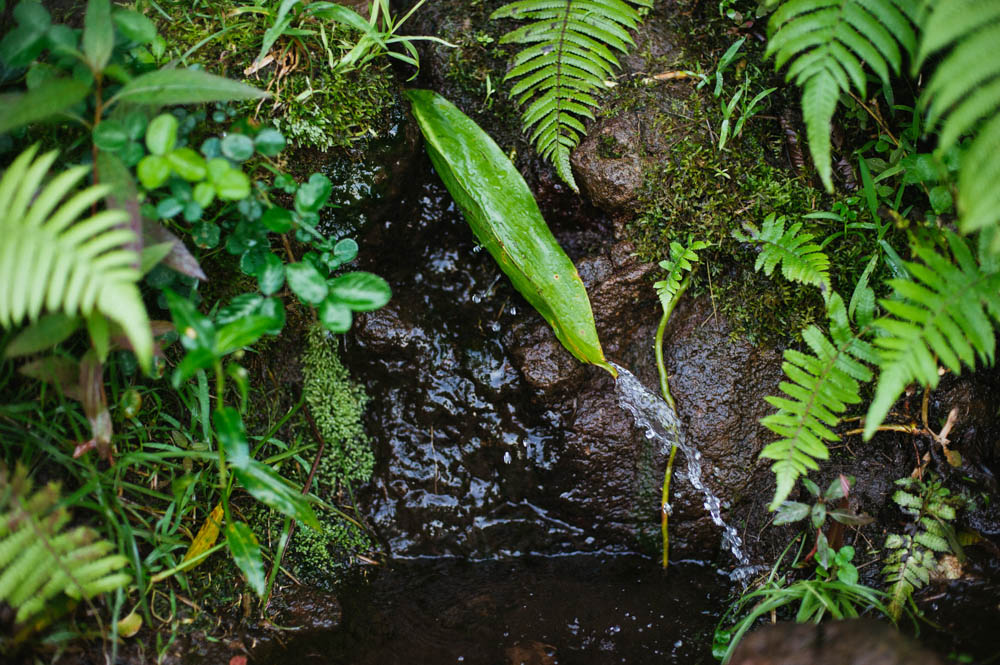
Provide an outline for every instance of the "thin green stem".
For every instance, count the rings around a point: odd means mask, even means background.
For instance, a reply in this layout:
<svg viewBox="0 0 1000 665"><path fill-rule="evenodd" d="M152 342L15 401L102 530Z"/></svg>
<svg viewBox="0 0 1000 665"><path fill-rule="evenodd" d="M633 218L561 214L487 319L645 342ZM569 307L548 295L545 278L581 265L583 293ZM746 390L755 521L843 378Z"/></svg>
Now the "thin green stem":
<svg viewBox="0 0 1000 665"><path fill-rule="evenodd" d="M669 318L676 304L689 286L690 278L690 273L681 283L673 298L664 306L664 310L656 332L654 347L656 362L660 383L661 394L672 410L676 410L675 402L669 390L668 378L663 355L663 338ZM661 525L662 547L662 565L665 570L669 564L669 543L668 520L669 490L677 447L675 444L671 449L666 469L661 495Z"/></svg>

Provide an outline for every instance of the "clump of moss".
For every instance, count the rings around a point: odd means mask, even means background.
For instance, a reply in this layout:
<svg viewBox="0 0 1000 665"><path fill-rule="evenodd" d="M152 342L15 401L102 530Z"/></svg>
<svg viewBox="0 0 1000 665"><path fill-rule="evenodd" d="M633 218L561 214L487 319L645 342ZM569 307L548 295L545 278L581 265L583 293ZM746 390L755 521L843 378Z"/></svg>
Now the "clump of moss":
<svg viewBox="0 0 1000 665"><path fill-rule="evenodd" d="M303 394L318 428L327 444L315 481L334 492L341 483L361 483L369 481L374 468L374 454L363 426L362 418L368 398L363 386L353 381L330 342L327 332L318 325L311 326L306 335L306 349L301 358L304 378Z"/></svg>
<svg viewBox="0 0 1000 665"><path fill-rule="evenodd" d="M270 19L250 20L232 0L216 0L208 12L185 12L158 26L162 35L178 55L197 47L185 60L186 64L200 64L208 70L240 80L269 91L273 96L262 102L248 102L237 105L239 112L272 123L299 147L313 147L324 150L349 146L360 137L381 133L388 125L386 110L391 107L395 89L393 74L384 59L376 58L355 69L331 68L330 64L346 54L357 38L358 33L324 20L325 43L318 34L279 38L271 53L281 57L252 74L245 73L259 53L263 32ZM319 33L319 19L311 19L312 26ZM206 35L214 36L202 45ZM151 12L150 18L159 18Z"/></svg>
<svg viewBox="0 0 1000 665"><path fill-rule="evenodd" d="M301 357L303 372L303 395L326 446L314 479L314 491L334 505L353 501L352 487L369 480L373 472L375 460L370 442L364 430L362 418L368 398L363 386L352 380L331 343L328 333L318 325L312 325L306 333L306 348ZM297 572L320 584L338 569L348 566L357 552L370 552L374 547L373 541L361 526L333 508L317 512L323 528L319 531L303 528L297 530L289 547Z"/></svg>

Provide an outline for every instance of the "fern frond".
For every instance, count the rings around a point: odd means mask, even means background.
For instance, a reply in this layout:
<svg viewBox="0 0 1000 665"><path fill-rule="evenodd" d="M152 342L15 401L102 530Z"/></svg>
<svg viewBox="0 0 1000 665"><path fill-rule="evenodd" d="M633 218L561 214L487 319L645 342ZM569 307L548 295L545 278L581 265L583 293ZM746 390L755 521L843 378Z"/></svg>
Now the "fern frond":
<svg viewBox="0 0 1000 665"><path fill-rule="evenodd" d="M73 598L88 598L126 585L132 578L121 571L129 564L125 556L110 553L114 548L112 543L98 539L94 530L83 527L63 530L70 516L63 508L54 508L59 498L58 488L52 484L33 493L23 468L10 480L5 469L0 469L0 598L17 610L16 621L23 622L42 611L49 600L63 592Z"/></svg>
<svg viewBox="0 0 1000 665"><path fill-rule="evenodd" d="M873 374L866 364L875 360L874 350L863 338L871 332L866 328L852 332L843 300L834 292L829 299L830 337L825 336L817 326L810 326L801 333L812 354L790 349L785 351L782 368L788 380L778 384L785 397L770 396L765 399L779 411L762 419L761 423L781 438L765 447L759 456L775 460L772 466L777 484L774 498L769 508L774 511L789 495L798 477L818 468L817 459L828 459L829 453L826 442L840 440L833 431L848 405L860 402L860 382L869 382Z"/></svg>
<svg viewBox="0 0 1000 665"><path fill-rule="evenodd" d="M958 375L963 365L973 367L977 359L989 363L993 362L996 344L993 321L1000 319L1000 273L985 271L977 262L965 241L954 233L945 232L954 262L929 247L917 245L913 249L920 262L906 262L906 267L914 279L894 279L889 282L894 290L894 298L879 301L888 313L874 323L885 335L874 340L880 351L880 373L874 397L866 416L864 438L869 439L884 420L890 408L909 383L916 381L929 388L937 387L939 362Z"/></svg>
<svg viewBox="0 0 1000 665"><path fill-rule="evenodd" d="M734 231L733 236L740 241L761 244L761 250L754 267L758 272L762 269L769 277L777 265L781 265L783 276L788 280L819 287L824 294L830 290L829 259L820 249L819 245L813 242L813 235L801 231L803 225L799 221L785 230L786 217L772 214L767 216L759 230L751 224L743 224L749 235Z"/></svg>
<svg viewBox="0 0 1000 665"><path fill-rule="evenodd" d="M787 0L773 13L768 26L769 37L766 54L775 56L776 70L789 63L786 80L794 80L802 89L802 109L811 154L822 181L828 191L832 191L832 170L830 162L830 127L840 92L849 93L853 87L862 97L866 96L866 66L888 85L890 71L898 73L902 62L902 51L912 54L916 46L914 23L916 11L915 0Z"/></svg>
<svg viewBox="0 0 1000 665"><path fill-rule="evenodd" d="M134 238L133 232L123 227L129 216L122 210L105 210L85 219L79 218L109 192L108 186L94 186L73 194L72 190L90 169L86 165L71 168L54 177L45 186L43 180L57 157L54 151L34 159L37 145L23 152L0 178L0 233L4 239L0 251L0 279L5 285L0 291L0 326L9 327L27 319L35 322L43 310L88 315L97 311L119 324L126 333L143 367L148 370L152 355L152 338L146 310L136 283L139 277L137 253L124 247Z"/></svg>
<svg viewBox="0 0 1000 665"><path fill-rule="evenodd" d="M665 279L655 282L654 286L664 311L669 311L672 302L681 286L683 273L692 271L695 263L699 260L697 252L709 247L709 243L704 241L690 241L686 247L675 241L670 243L670 258L659 263L660 267L668 272Z"/></svg>
<svg viewBox="0 0 1000 665"><path fill-rule="evenodd" d="M922 95L921 103L927 109L929 129L941 124L938 152L943 153L953 147L963 135L978 130L962 158L958 180L958 204L961 231L968 232L1000 223L1000 195L995 184L1000 176L1000 62L996 55L996 47L1000 42L1000 3L969 0L940 0L928 4L915 68L921 66L930 55L947 50Z"/></svg>
<svg viewBox="0 0 1000 665"><path fill-rule="evenodd" d="M625 52L634 44L629 32L639 26L640 16L636 8L650 8L653 0L519 0L500 7L491 15L493 19L512 18L531 22L504 35L500 43L527 45L515 58L505 80L518 80L509 94L522 105L529 104L522 116L522 124L540 155L554 165L559 175L574 191L578 191L569 161L571 152L579 143L586 130L580 118L593 119L592 109L598 106L595 95L604 88L604 83L620 65L613 51Z"/></svg>

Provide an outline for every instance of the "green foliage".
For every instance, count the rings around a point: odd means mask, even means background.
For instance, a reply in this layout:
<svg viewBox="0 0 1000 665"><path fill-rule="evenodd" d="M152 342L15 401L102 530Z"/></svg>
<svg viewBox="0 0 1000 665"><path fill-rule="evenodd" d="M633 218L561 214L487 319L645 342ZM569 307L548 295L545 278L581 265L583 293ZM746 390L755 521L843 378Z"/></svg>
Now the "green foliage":
<svg viewBox="0 0 1000 665"><path fill-rule="evenodd" d="M1000 42L1000 7L996 3L967 0L940 0L924 3L925 17L921 22L922 36L914 65L914 72L936 54L944 54L921 96L921 103L926 109L929 128L941 125L937 154L944 155L965 135L976 130L975 135L962 157L958 183L958 198L962 232L970 232L1000 222L1000 194L995 185L1000 173L1000 68L995 53L996 44Z"/></svg>
<svg viewBox="0 0 1000 665"><path fill-rule="evenodd" d="M94 530L86 527L66 528L70 517L65 508L57 507L60 500L58 485L52 484L33 492L25 470L20 468L11 479L4 467L0 466L0 599L17 610L16 621L23 622L40 613L51 599L63 593L74 599L88 598L124 587L132 578L121 570L128 565L128 559L118 554L109 554L115 547L112 543L98 538Z"/></svg>
<svg viewBox="0 0 1000 665"><path fill-rule="evenodd" d="M547 321L564 347L580 360L604 368L615 376L616 372L606 361L595 326L588 294L573 263L559 245L542 216L534 196L510 159L474 121L437 93L426 90L408 90L407 94L424 137L427 151L436 170L479 240L522 295Z"/></svg>
<svg viewBox="0 0 1000 665"><path fill-rule="evenodd" d="M137 239L134 232L120 227L129 217L122 210L105 210L85 219L79 217L109 193L110 186L94 186L69 196L74 187L91 169L86 166L77 166L61 173L43 187L43 180L58 155L53 151L35 159L36 146L21 153L0 179L0 224L5 240L0 256L0 278L6 286L0 293L0 323L7 328L28 319L34 322L44 310L88 317L105 316L120 325L128 337L143 367L149 369L152 356L152 338L146 310L136 283L139 278L138 254L128 246Z"/></svg>
<svg viewBox="0 0 1000 665"><path fill-rule="evenodd" d="M320 464L316 482L335 493L340 483L363 483L369 480L375 465L374 452L364 430L362 418L368 398L362 385L351 380L348 370L344 367L326 332L321 326L313 325L306 332L306 346L301 358L303 377L303 395L320 432L328 446Z"/></svg>
<svg viewBox="0 0 1000 665"><path fill-rule="evenodd" d="M745 593L729 608L717 627L713 642L713 655L724 662L728 661L743 636L762 617L788 609L796 608L790 618L799 623L819 623L828 615L834 619L856 618L869 607L888 615L888 610L883 603L884 594L861 583L857 569L852 562L855 552L853 546L845 545L832 555L827 565L818 565L814 577L791 581L786 575L777 576L782 558L776 563L766 581L758 588ZM731 617L736 617L746 611L730 628L723 628Z"/></svg>
<svg viewBox="0 0 1000 665"><path fill-rule="evenodd" d="M938 479L902 478L895 483L902 488L893 493L893 500L910 519L915 527L913 531L904 535L890 534L886 537L885 548L890 551L885 558L886 563L882 571L889 586L889 613L894 618L898 618L915 590L927 584L937 565L936 554L952 552L961 556L962 551L951 523L956 518L956 505L960 502L954 498Z"/></svg>
<svg viewBox="0 0 1000 665"><path fill-rule="evenodd" d="M802 90L802 110L813 160L827 190L832 191L830 156L831 121L841 93L847 94L854 90L866 98L867 82L866 65L888 86L890 81L890 70L898 74L902 60L901 45L905 52L912 54L916 47L914 26L916 7L912 0L787 0L773 13L769 22L767 54L774 55L776 69L789 64L786 80L794 80Z"/></svg>
<svg viewBox="0 0 1000 665"><path fill-rule="evenodd" d="M784 397L769 396L765 399L779 411L762 419L761 423L782 438L766 446L760 456L775 460L772 469L776 473L777 488L769 509L776 510L790 493L798 477L818 468L817 459L827 459L829 454L826 442L840 440L833 430L848 406L861 402L859 382L871 381L872 373L866 364L875 360L874 349L862 338L871 332L868 326L852 330L843 301L835 292L828 300L828 314L830 322L830 337L826 336L817 326L810 326L801 333L812 354L788 348L785 352L782 368L788 380L779 384Z"/></svg>
<svg viewBox="0 0 1000 665"><path fill-rule="evenodd" d="M612 49L625 53L634 44L629 32L637 27L641 19L637 8L652 8L652 0L519 0L503 6L493 13L492 19L513 18L531 22L504 35L500 43L525 45L514 59L505 80L517 80L509 95L527 108L522 116L522 124L541 156L553 163L560 176L574 191L578 191L568 158L586 131L581 118L594 119L591 109L598 106L597 95L620 65Z"/></svg>
<svg viewBox="0 0 1000 665"><path fill-rule="evenodd" d="M865 423L865 437L869 439L885 418L891 406L909 383L916 381L930 388L936 387L939 380L938 363L942 364L957 375L964 366L974 367L977 360L993 363L996 342L992 323L1000 318L1000 275L994 267L981 265L973 255L965 241L955 234L946 231L945 235L953 260L934 249L917 243L912 250L920 262L906 262L905 267L913 279L900 278L889 281L894 290L893 297L879 301L888 313L874 323L884 333L874 341L879 350L879 380Z"/></svg>
<svg viewBox="0 0 1000 665"><path fill-rule="evenodd" d="M686 247L675 241L670 243L670 258L659 263L660 267L668 272L665 279L655 282L654 286L663 309L666 312L672 309L674 300L681 288L682 278L685 272L691 272L699 259L697 252L708 248L711 244L700 240L689 240Z"/></svg>
<svg viewBox="0 0 1000 665"><path fill-rule="evenodd" d="M781 265L783 275L787 280L818 287L825 294L830 288L829 259L813 241L813 234L802 232L803 222L797 222L785 230L785 216L777 216L772 213L767 216L759 230L749 223L744 225L747 235L734 231L733 236L740 241L758 243L762 246L755 264L755 271L763 270L766 275L770 276L777 265Z"/></svg>

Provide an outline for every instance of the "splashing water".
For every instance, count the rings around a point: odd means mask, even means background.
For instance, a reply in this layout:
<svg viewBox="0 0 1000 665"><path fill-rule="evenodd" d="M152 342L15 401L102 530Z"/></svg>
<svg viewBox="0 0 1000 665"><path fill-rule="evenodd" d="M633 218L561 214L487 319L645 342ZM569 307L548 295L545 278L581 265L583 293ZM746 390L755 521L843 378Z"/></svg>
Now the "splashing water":
<svg viewBox="0 0 1000 665"><path fill-rule="evenodd" d="M721 501L705 483L702 476L701 452L686 442L679 418L673 409L661 398L644 387L637 377L615 363L611 363L619 373L616 388L620 406L632 415L637 425L644 430L647 438L661 442L663 454L669 454L672 446L677 445L683 453L686 461L688 479L692 486L705 496L704 505L714 523L723 529L723 545L730 551L741 567L734 572L735 579L744 577L743 571L750 571L749 559L743 550L743 544L735 528L729 525L721 517ZM663 508L669 512L669 505Z"/></svg>

